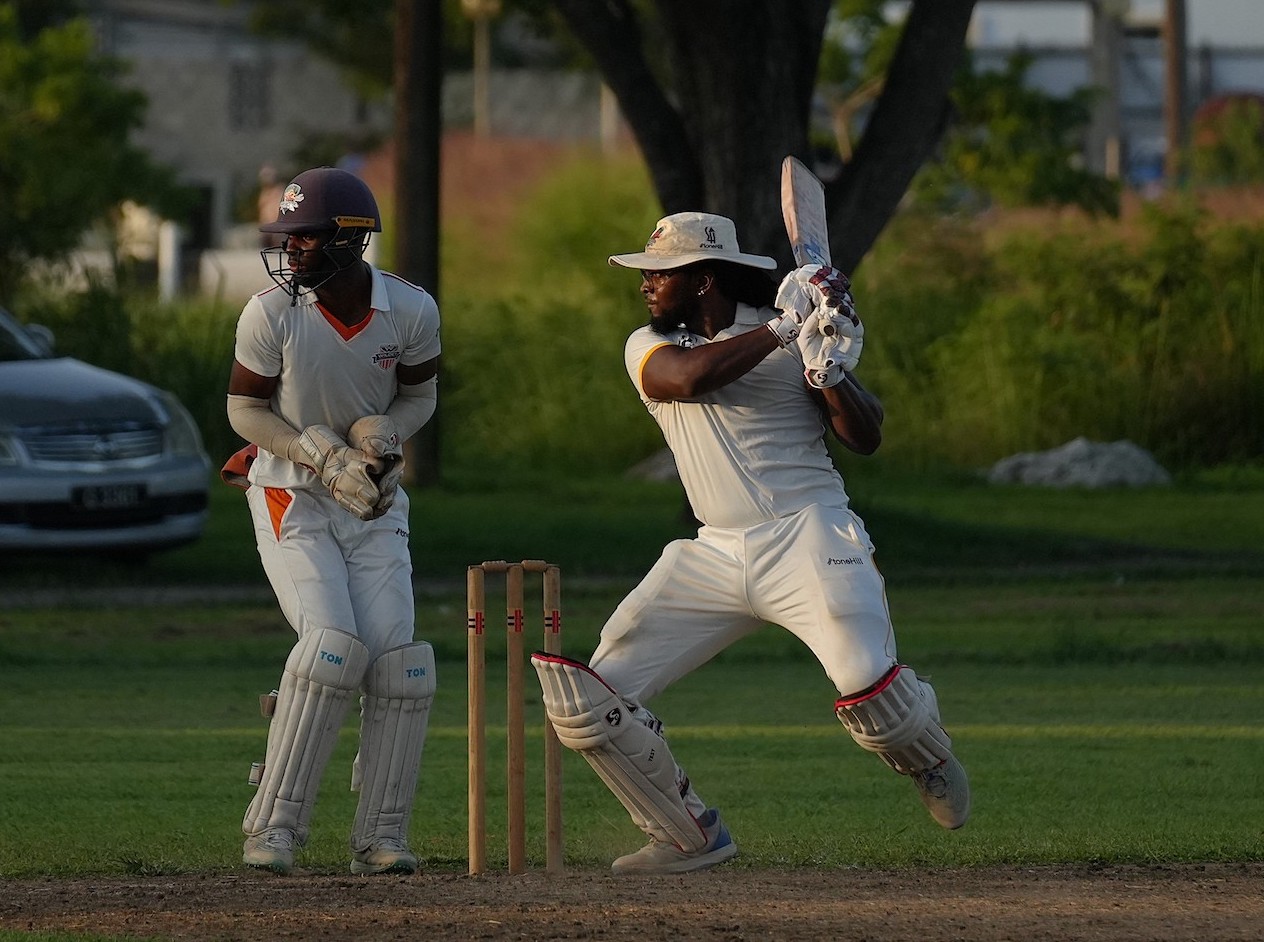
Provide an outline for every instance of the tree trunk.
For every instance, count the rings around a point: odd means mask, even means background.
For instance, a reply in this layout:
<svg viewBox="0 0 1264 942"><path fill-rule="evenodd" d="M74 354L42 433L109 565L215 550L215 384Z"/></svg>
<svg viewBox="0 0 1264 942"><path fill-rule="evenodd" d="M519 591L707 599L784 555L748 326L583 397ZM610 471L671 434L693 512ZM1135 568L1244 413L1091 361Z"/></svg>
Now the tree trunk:
<svg viewBox="0 0 1264 942"><path fill-rule="evenodd" d="M736 221L744 251L773 255L787 268L792 263L779 212L779 167L788 153L810 162L809 124L821 45L831 3L827 0L727 0L723 3L654 0L662 30L661 40L646 44L642 24L629 0L553 0L567 24L597 62L639 144L664 211L703 210L726 214ZM867 130L843 175L827 187L834 263L850 272L891 218L911 180L938 142L948 113L948 96L975 0L914 0L892 68ZM657 53L666 60L657 72L650 66Z"/></svg>
<svg viewBox="0 0 1264 942"><path fill-rule="evenodd" d="M714 210L735 220L744 250L773 255L788 267L791 256L781 220L779 188L781 162L786 154L807 155L810 112L823 33L830 0L798 0L792 3L728 0L719 14L714 4L656 0L671 53L674 83L690 145L702 170L704 189L700 200L685 208Z"/></svg>
<svg viewBox="0 0 1264 942"><path fill-rule="evenodd" d="M395 274L424 287L439 301L439 182L441 149L442 29L442 0L395 0L394 65L394 180ZM440 477L439 440L440 410L409 443L411 480L422 486L437 485Z"/></svg>
<svg viewBox="0 0 1264 942"><path fill-rule="evenodd" d="M831 238L831 253L834 265L847 273L855 269L893 215L917 171L932 154L948 122L950 111L949 95L976 0L918 0L912 4L882 92L851 161L836 181L826 185L826 196Z"/></svg>

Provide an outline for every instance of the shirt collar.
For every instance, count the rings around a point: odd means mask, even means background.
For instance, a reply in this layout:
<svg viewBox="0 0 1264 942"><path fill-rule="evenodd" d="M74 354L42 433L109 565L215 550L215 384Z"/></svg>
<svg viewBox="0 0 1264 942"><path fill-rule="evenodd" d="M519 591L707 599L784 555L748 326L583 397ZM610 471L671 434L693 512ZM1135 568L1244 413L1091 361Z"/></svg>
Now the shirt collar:
<svg viewBox="0 0 1264 942"><path fill-rule="evenodd" d="M371 307L377 311L390 311L390 302L385 279L381 271L371 264L368 264L372 280Z"/></svg>

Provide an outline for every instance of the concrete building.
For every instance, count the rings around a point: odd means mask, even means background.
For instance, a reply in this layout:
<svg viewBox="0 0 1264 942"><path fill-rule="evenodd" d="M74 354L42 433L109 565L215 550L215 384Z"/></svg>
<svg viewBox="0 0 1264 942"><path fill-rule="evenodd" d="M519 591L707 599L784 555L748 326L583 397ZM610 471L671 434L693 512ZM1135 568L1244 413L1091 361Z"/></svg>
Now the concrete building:
<svg viewBox="0 0 1264 942"><path fill-rule="evenodd" d="M202 206L187 227L186 242L195 249L222 244L240 212L240 202L258 188L260 171L287 161L302 135L311 133L357 135L388 131L391 116L388 102L367 102L352 91L335 67L299 43L264 39L248 30L249 3L224 4L216 0L88 0L88 9L103 52L130 63L129 82L148 97L147 123L134 140L159 161L175 167L183 180L203 192Z"/></svg>

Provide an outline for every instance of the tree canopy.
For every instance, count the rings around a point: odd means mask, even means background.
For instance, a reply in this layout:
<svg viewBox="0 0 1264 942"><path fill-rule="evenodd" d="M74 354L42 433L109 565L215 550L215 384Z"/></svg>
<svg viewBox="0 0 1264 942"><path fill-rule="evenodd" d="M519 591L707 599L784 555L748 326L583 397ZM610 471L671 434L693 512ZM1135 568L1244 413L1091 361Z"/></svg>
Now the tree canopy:
<svg viewBox="0 0 1264 942"><path fill-rule="evenodd" d="M58 258L74 249L90 225L103 219L128 199L177 214L184 204L172 171L159 166L129 141L130 132L141 125L146 105L144 96L119 84L123 66L96 53L93 36L85 20L72 20L61 25L37 22L33 36L23 32L33 21L19 17L18 4L0 4L0 204L6 208L5 226L0 227L0 300L12 296L31 260Z"/></svg>

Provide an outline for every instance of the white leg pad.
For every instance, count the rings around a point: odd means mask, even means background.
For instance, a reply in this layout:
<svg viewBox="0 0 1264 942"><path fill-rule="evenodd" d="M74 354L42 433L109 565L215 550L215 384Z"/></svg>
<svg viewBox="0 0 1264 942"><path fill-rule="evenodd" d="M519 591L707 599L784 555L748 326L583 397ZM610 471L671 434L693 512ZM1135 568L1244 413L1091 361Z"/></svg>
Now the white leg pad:
<svg viewBox="0 0 1264 942"><path fill-rule="evenodd" d="M951 739L941 725L937 702L933 689L907 666L897 665L877 683L866 691L836 700L835 714L861 747L877 754L892 768L903 775L937 766L952 756Z"/></svg>
<svg viewBox="0 0 1264 942"><path fill-rule="evenodd" d="M365 851L382 838L406 841L428 723L428 717L436 686L434 654L429 643L417 642L391 649L376 659L367 670L363 703L359 753L357 757L359 801L351 836L352 852Z"/></svg>
<svg viewBox="0 0 1264 942"><path fill-rule="evenodd" d="M305 841L319 785L354 694L362 682L369 660L368 649L352 635L339 629L327 628L309 632L300 638L288 656L277 694L276 708L269 727L264 768L257 792L244 817L243 832L254 835L270 827L285 827L296 831L300 844Z"/></svg>
<svg viewBox="0 0 1264 942"><path fill-rule="evenodd" d="M681 775L664 738L633 717L633 709L589 667L558 655L537 652L531 659L541 681L545 709L561 743L582 755L629 812L634 822L652 839L673 844L688 854L704 849L708 840L703 829L687 809L682 795L689 785Z"/></svg>

